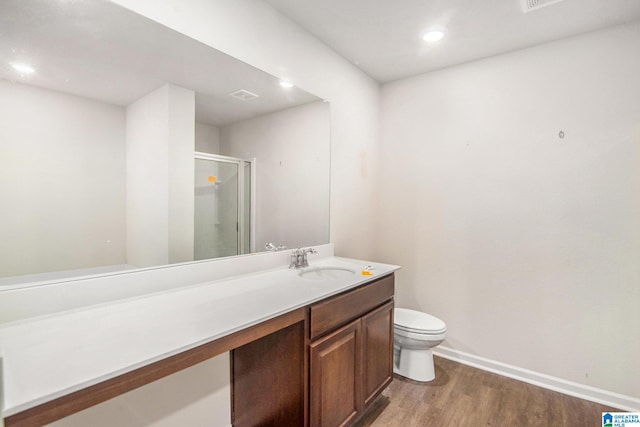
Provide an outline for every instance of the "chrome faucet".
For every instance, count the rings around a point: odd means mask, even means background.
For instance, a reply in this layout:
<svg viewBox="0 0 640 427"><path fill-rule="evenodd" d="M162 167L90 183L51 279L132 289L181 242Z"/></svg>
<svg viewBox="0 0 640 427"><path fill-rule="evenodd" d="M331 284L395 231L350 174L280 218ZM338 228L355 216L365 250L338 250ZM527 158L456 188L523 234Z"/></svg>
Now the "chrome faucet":
<svg viewBox="0 0 640 427"><path fill-rule="evenodd" d="M309 266L307 256L308 253L316 254L318 252L314 248L310 248L304 249L296 248L298 249L293 250L291 254L289 269L295 269L304 268Z"/></svg>

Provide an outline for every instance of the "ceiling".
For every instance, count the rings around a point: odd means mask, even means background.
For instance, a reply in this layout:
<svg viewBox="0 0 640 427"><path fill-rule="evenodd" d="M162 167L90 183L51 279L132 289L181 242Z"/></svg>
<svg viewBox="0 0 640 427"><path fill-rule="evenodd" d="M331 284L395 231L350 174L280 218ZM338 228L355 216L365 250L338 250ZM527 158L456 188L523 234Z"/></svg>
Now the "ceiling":
<svg viewBox="0 0 640 427"><path fill-rule="evenodd" d="M521 0L265 0L374 79L382 83L560 39L640 19L640 1L636 0L529 0L546 6L524 13ZM420 37L432 27L446 27L446 37L436 44L428 45Z"/></svg>
<svg viewBox="0 0 640 427"><path fill-rule="evenodd" d="M277 78L177 32L112 3L100 0L68 1L34 0L0 0L0 79L41 87L117 105L125 106L167 83L172 83L195 91L196 120L201 123L220 126L317 100L318 98L295 87L284 90ZM28 62L36 68L36 72L29 75L16 73L11 66L11 62ZM256 99L244 101L229 97L230 92L243 89L259 95Z"/></svg>

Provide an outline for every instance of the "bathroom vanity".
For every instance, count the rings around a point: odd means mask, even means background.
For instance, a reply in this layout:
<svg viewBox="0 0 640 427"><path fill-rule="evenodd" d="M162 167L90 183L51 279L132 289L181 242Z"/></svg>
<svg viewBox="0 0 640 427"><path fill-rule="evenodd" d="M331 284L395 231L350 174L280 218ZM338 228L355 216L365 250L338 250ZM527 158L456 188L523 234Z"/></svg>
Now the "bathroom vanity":
<svg viewBox="0 0 640 427"><path fill-rule="evenodd" d="M281 267L103 304L0 325L0 340L4 366L4 420L6 426L41 426L226 352L231 351L232 421L237 426L262 424L281 425L345 425L353 421L392 379L394 272L400 267L332 257L313 261L312 268L326 268L316 277ZM332 268L353 273L332 275Z"/></svg>
<svg viewBox="0 0 640 427"><path fill-rule="evenodd" d="M390 274L335 296L312 304L304 310L305 319L265 337L236 349L232 353L233 401L233 426L278 425L344 426L355 420L392 380L394 275Z"/></svg>

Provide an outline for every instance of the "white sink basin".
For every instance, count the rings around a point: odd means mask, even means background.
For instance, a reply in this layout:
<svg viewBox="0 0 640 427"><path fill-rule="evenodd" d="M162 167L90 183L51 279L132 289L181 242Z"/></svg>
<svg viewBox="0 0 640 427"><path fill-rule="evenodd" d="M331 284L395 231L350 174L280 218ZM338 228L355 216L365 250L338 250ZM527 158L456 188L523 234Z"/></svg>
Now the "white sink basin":
<svg viewBox="0 0 640 427"><path fill-rule="evenodd" d="M314 280L335 280L344 278L352 276L356 273L355 270L350 269L342 267L332 266L322 266L318 267L312 267L299 271L299 276L305 279Z"/></svg>

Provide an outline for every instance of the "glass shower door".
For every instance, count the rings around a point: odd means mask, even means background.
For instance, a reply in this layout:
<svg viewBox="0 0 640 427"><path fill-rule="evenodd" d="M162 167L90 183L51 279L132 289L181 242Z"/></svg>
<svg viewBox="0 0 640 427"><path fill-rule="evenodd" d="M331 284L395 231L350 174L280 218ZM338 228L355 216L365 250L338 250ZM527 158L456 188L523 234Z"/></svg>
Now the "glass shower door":
<svg viewBox="0 0 640 427"><path fill-rule="evenodd" d="M195 160L195 178L194 259L198 260L250 253L251 220L250 215L251 190L250 181L250 162L239 159L227 158L223 156L206 155L198 153Z"/></svg>
<svg viewBox="0 0 640 427"><path fill-rule="evenodd" d="M254 162L245 161L242 162L243 174L242 187L240 193L242 196L242 211L240 215L241 226L240 229L241 233L240 237L241 243L241 253L251 253L254 249L252 246L251 239L253 235L252 231L254 226L252 222L253 215L252 198L253 193L252 182L253 170Z"/></svg>

